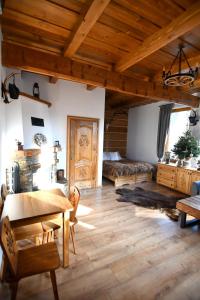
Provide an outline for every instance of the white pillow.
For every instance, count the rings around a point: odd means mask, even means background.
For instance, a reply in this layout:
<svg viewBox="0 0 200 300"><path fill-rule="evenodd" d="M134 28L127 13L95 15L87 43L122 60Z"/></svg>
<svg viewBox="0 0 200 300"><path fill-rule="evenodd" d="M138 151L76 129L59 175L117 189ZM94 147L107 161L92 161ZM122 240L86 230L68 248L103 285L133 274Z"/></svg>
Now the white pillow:
<svg viewBox="0 0 200 300"><path fill-rule="evenodd" d="M103 152L103 160L111 160L110 156L111 158L110 153L111 152Z"/></svg>
<svg viewBox="0 0 200 300"><path fill-rule="evenodd" d="M123 159L120 154L121 153L117 152L118 154L118 160L122 160Z"/></svg>
<svg viewBox="0 0 200 300"><path fill-rule="evenodd" d="M119 153L120 152L110 152L110 160L115 161L121 160L122 159Z"/></svg>

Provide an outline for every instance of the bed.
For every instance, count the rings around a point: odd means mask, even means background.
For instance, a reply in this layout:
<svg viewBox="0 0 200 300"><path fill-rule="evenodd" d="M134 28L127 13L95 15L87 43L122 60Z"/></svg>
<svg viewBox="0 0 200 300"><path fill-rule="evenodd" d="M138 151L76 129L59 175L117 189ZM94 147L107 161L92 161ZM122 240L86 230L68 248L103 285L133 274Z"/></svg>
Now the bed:
<svg viewBox="0 0 200 300"><path fill-rule="evenodd" d="M118 160L104 160L103 163L103 176L113 182L115 186L121 186L125 184L129 184L138 183L144 181L151 181L152 179L152 175L154 168L155 167L151 164L146 162L127 160L129 159L122 159Z"/></svg>

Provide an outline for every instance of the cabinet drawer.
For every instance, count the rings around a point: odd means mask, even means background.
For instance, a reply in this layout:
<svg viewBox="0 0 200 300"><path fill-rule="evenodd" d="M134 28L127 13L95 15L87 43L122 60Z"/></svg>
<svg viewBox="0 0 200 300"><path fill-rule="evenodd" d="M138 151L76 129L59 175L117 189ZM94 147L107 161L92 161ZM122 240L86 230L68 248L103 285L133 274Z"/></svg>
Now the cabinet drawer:
<svg viewBox="0 0 200 300"><path fill-rule="evenodd" d="M171 172L166 172L165 170L161 171L163 170L159 170L157 174L158 179L159 177L170 180L175 181L176 179L176 174Z"/></svg>
<svg viewBox="0 0 200 300"><path fill-rule="evenodd" d="M157 179L157 183L171 188L175 188L175 181L163 178L158 177Z"/></svg>
<svg viewBox="0 0 200 300"><path fill-rule="evenodd" d="M160 171L169 173L174 174L176 174L176 169L177 171L176 167L165 165L158 165L158 173Z"/></svg>

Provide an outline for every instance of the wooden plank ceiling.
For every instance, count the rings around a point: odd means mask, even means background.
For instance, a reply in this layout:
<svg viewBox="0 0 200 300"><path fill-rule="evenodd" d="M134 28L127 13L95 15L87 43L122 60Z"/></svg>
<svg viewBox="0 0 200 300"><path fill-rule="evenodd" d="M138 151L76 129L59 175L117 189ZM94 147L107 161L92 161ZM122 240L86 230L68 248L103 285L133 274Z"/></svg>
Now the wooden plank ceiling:
<svg viewBox="0 0 200 300"><path fill-rule="evenodd" d="M50 82L56 82L56 78L60 78L77 81L87 84L88 89L92 89L92 86L104 86L107 90L107 100L110 107L135 106L162 100L168 100L178 102L197 107L199 103L198 93L200 89L200 80L196 81L193 89L186 88L182 89L174 88L163 89L161 81L162 69L164 65L168 69L176 55L180 44L184 45L184 51L193 67L200 62L200 1L192 0L142 0L138 1L124 0L35 0L4 0L3 14L1 19L3 36L3 65L9 66L50 76ZM195 91L195 97L190 94Z"/></svg>

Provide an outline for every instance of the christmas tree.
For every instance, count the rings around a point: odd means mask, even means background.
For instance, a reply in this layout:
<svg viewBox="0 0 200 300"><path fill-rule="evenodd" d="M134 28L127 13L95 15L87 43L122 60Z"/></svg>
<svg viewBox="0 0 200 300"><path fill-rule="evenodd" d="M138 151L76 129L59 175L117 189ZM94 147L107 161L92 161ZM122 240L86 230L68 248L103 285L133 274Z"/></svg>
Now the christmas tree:
<svg viewBox="0 0 200 300"><path fill-rule="evenodd" d="M179 137L179 138L178 142L174 145L174 149L171 151L174 153L178 156L179 159L182 159L192 157L198 157L200 154L200 149L198 140L194 137L192 135L190 130L187 130L184 134L183 136Z"/></svg>

